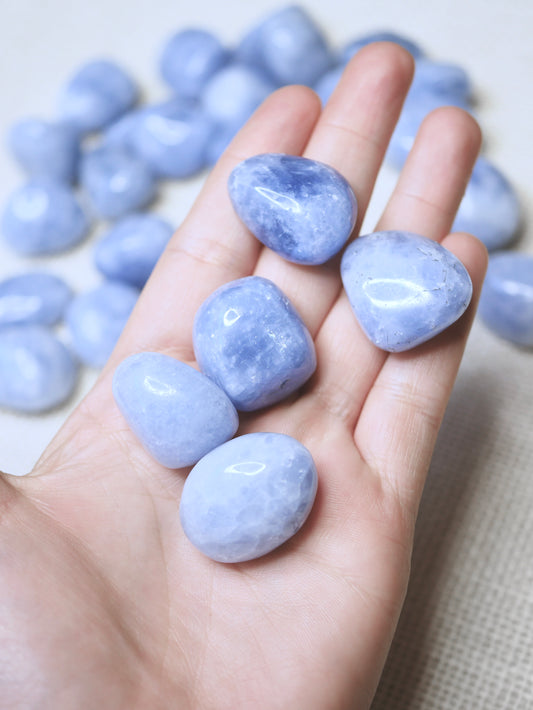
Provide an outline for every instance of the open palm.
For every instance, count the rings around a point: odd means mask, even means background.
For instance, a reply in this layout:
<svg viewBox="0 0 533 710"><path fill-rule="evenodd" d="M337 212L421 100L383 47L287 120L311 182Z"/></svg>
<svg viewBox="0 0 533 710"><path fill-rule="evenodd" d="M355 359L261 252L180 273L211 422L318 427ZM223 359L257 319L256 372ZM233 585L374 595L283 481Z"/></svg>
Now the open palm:
<svg viewBox="0 0 533 710"><path fill-rule="evenodd" d="M150 708L322 710L369 707L393 633L406 587L416 511L440 422L453 384L473 314L472 308L449 330L412 352L390 355L376 349L360 331L341 288L338 261L318 268L291 265L260 245L234 216L226 189L227 176L237 161L261 152L301 153L334 166L350 181L359 201L360 223L412 74L412 58L396 46L378 43L357 53L323 113L314 93L302 87L287 87L272 95L241 132L211 174L190 215L174 237L144 291L117 348L93 390L71 416L29 477L20 480L5 476L0 483L0 707L21 709ZM186 472L163 469L145 453L127 427L113 402L110 383L114 368L127 354L147 350L164 352L192 364L192 322L199 304L222 283L254 273L274 280L291 299L316 341L318 372L298 395L270 410L241 418L241 431L277 431L295 436L312 451L319 473L319 491L310 519L293 539L264 559L227 566L207 559L186 540L179 524L178 503ZM408 229L442 241L466 263L477 295L485 266L484 248L468 235L447 235L480 144L476 122L458 109L444 108L427 118L378 227Z"/></svg>

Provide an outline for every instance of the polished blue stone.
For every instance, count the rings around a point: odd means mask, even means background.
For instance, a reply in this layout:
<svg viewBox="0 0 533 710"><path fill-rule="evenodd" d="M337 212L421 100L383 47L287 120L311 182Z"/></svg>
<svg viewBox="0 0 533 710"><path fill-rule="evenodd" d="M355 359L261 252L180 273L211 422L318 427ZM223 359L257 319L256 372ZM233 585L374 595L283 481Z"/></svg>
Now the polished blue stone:
<svg viewBox="0 0 533 710"><path fill-rule="evenodd" d="M87 234L89 227L88 219L72 191L66 185L45 179L36 178L15 190L8 199L2 218L2 230L5 240L12 249L23 255L44 255L62 252L78 244Z"/></svg>
<svg viewBox="0 0 533 710"><path fill-rule="evenodd" d="M136 109L126 113L107 127L102 136L101 147L109 147L134 152L134 135L137 124L146 109Z"/></svg>
<svg viewBox="0 0 533 710"><path fill-rule="evenodd" d="M27 272L27 273L14 276L0 282L0 327L11 325L26 325L30 324L53 325L61 319L66 308L72 297L72 292L70 288L60 277L44 272Z"/></svg>
<svg viewBox="0 0 533 710"><path fill-rule="evenodd" d="M160 60L160 71L163 78L180 96L195 98L199 96L208 79L227 63L230 54L222 45L216 36L205 30L190 28L181 31L172 36L164 46Z"/></svg>
<svg viewBox="0 0 533 710"><path fill-rule="evenodd" d="M517 194L511 184L498 168L484 158L478 158L457 213L452 230L457 231L465 231L473 234L484 243L488 250L499 249L509 245L516 236L521 224L521 209Z"/></svg>
<svg viewBox="0 0 533 710"><path fill-rule="evenodd" d="M246 121L258 107L276 87L253 68L238 64L230 64L214 75L206 85L202 95L202 104L207 114L218 124L233 127L235 133Z"/></svg>
<svg viewBox="0 0 533 710"><path fill-rule="evenodd" d="M401 46L409 52L416 59L424 58L424 52L418 44L406 37L390 31L378 31L353 40L346 45L341 52L341 62L346 63L363 47L375 42L392 42Z"/></svg>
<svg viewBox="0 0 533 710"><path fill-rule="evenodd" d="M204 455L232 437L238 428L238 415L227 396L210 380L192 367L167 355L153 352L143 352L129 357L118 366L113 377L113 392L116 403L128 424L146 450L161 464L170 468L179 468L194 464Z"/></svg>
<svg viewBox="0 0 533 710"><path fill-rule="evenodd" d="M32 177L42 177L67 182L73 182L77 176L77 170L79 155L79 136L68 124L54 123L35 118L27 118L14 123L9 133L8 142L12 153L23 169Z"/></svg>
<svg viewBox="0 0 533 710"><path fill-rule="evenodd" d="M343 65L338 65L331 69L323 75L313 87L315 91L318 95L324 107L340 80L346 66L342 64Z"/></svg>
<svg viewBox="0 0 533 710"><path fill-rule="evenodd" d="M133 214L118 221L96 246L94 251L95 265L102 274L108 278L130 284L140 289L144 286L153 269L174 231L172 226L164 220L152 214Z"/></svg>
<svg viewBox="0 0 533 710"><path fill-rule="evenodd" d="M463 68L454 64L424 60L416 61L413 80L410 90L410 94L421 93L430 93L440 95L450 101L454 100L468 104L472 101L473 89L470 78Z"/></svg>
<svg viewBox="0 0 533 710"><path fill-rule="evenodd" d="M196 173L206 166L205 151L213 129L213 122L205 113L201 107L189 100L176 98L161 104L151 106L141 112L133 130L132 142L135 153L160 177L175 178L186 178Z"/></svg>
<svg viewBox="0 0 533 710"><path fill-rule="evenodd" d="M489 260L488 268L481 295L479 306L479 313L484 323L499 336L520 345L533 347L533 256L514 252L493 253Z"/></svg>
<svg viewBox="0 0 533 710"><path fill-rule="evenodd" d="M257 66L278 85L289 84L303 84L311 86L334 64L334 58L320 29L308 13L302 7L290 6L277 11L251 30L243 39L237 51L239 60L251 66Z"/></svg>
<svg viewBox="0 0 533 710"><path fill-rule="evenodd" d="M153 172L142 159L137 157L124 149L109 147L102 147L88 153L82 158L80 173L80 181L89 196L92 206L99 215L106 218L118 218L150 204L155 199L157 183Z"/></svg>
<svg viewBox="0 0 533 710"><path fill-rule="evenodd" d="M79 295L73 299L66 311L65 319L72 348L82 362L93 367L101 367L105 364L121 334L124 327L136 303L139 294L138 290L128 285L117 282L106 282L94 289Z"/></svg>
<svg viewBox="0 0 533 710"><path fill-rule="evenodd" d="M84 65L73 75L61 93L59 101L59 113L62 119L82 133L98 130L108 125L132 108L138 98L138 91L135 83L121 67L112 61L104 60L95 60Z"/></svg>
<svg viewBox="0 0 533 710"><path fill-rule="evenodd" d="M39 325L10 326L0 330L0 407L24 413L38 413L55 407L66 401L72 393L76 385L78 369L74 359L68 350L48 328Z"/></svg>
<svg viewBox="0 0 533 710"><path fill-rule="evenodd" d="M423 236L401 231L376 232L356 239L347 249L343 256L341 270L343 284L356 317L369 339L379 348L392 352L408 350L428 340L445 329L459 318L466 309L472 296L472 284L468 273L463 265L454 255L439 244Z"/></svg>
<svg viewBox="0 0 533 710"><path fill-rule="evenodd" d="M230 198L239 217L261 242L288 260L299 264L320 264L326 262L343 247L353 230L357 213L357 203L351 187L342 175L332 168L320 162L300 157L281 154L264 154L252 157L238 164L231 174L228 183Z"/></svg>
<svg viewBox="0 0 533 710"><path fill-rule="evenodd" d="M295 535L302 526L310 513L317 492L317 470L309 450L291 436L275 433L250 433L236 438L215 449L202 458L191 471L185 482L180 503L180 517L183 529L190 542L204 554L216 561L234 563L248 561L267 554Z"/></svg>
<svg viewBox="0 0 533 710"><path fill-rule="evenodd" d="M272 281L256 276L250 276L225 284L214 292L200 307L194 320L193 339L196 358L201 370L224 390L239 410L250 411L278 402L300 387L315 371L316 357L312 339L304 323L288 299Z"/></svg>

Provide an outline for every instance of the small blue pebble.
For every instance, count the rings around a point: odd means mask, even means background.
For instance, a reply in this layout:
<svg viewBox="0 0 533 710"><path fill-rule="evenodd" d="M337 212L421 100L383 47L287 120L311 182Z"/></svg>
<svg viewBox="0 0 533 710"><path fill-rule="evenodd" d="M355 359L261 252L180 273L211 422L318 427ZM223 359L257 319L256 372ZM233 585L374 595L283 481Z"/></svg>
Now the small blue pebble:
<svg viewBox="0 0 533 710"><path fill-rule="evenodd" d="M230 198L239 217L260 241L289 261L301 264L322 264L339 251L347 241L354 227L357 213L357 203L351 187L342 175L332 168L322 163L301 157L279 154L263 154L247 159L236 166L230 176L228 183Z"/></svg>
<svg viewBox="0 0 533 710"><path fill-rule="evenodd" d="M203 30L191 28L179 32L172 36L164 46L160 61L160 71L163 78L170 87L176 91L178 95L197 99L208 79L228 61L229 53L212 33Z"/></svg>
<svg viewBox="0 0 533 710"><path fill-rule="evenodd" d="M209 379L193 368L167 355L151 352L145 352L130 356L117 367L113 380L113 394L120 411L144 448L161 464L169 468L179 468L196 463L201 457L233 436L238 426L238 415L227 396Z"/></svg>
<svg viewBox="0 0 533 710"><path fill-rule="evenodd" d="M93 207L100 216L107 218L118 218L145 206L151 203L155 197L156 191L156 180L152 171L143 160L123 149L102 147L88 153L82 158L80 173L80 182L87 192Z"/></svg>
<svg viewBox="0 0 533 710"><path fill-rule="evenodd" d="M407 38L394 32L386 31L379 31L364 36L351 41L345 46L341 53L341 62L346 63L363 47L375 42L392 42L401 46L405 49L412 55L414 59L420 59L424 57L424 52L418 44Z"/></svg>
<svg viewBox="0 0 533 710"><path fill-rule="evenodd" d="M2 230L7 244L18 253L29 256L54 254L65 251L82 241L89 229L89 221L72 191L66 185L48 180L36 178L15 190L8 199L2 218Z"/></svg>
<svg viewBox="0 0 533 710"><path fill-rule="evenodd" d="M533 347L533 256L524 254L508 252L503 252L491 255L486 276L481 294L479 306L479 313L484 323L499 336L517 344L529 347Z"/></svg>
<svg viewBox="0 0 533 710"><path fill-rule="evenodd" d="M410 349L430 339L448 327L460 317L466 309L472 296L472 285L468 272L460 261L450 252L436 242L416 234L400 231L385 231L358 238L348 247L343 256L341 267L342 281L357 320L368 337L378 347L391 353Z"/></svg>
<svg viewBox="0 0 533 710"><path fill-rule="evenodd" d="M118 221L96 246L94 253L96 267L103 275L109 279L127 283L140 289L144 286L160 256L164 250L174 230L170 224L162 219L150 214L135 214Z"/></svg>
<svg viewBox="0 0 533 710"><path fill-rule="evenodd" d="M72 292L70 288L63 280L56 276L45 272L29 272L8 278L0 282L0 327L15 325L27 325L32 324L53 325L61 319L66 308L72 297Z"/></svg>
<svg viewBox="0 0 533 710"><path fill-rule="evenodd" d="M200 307L195 317L193 335L195 355L201 370L224 390L239 410L250 411L273 404L283 399L300 387L313 373L316 367L316 358L313 340L301 318L288 299L273 282L257 276L250 276L225 284L214 292Z"/></svg>
<svg viewBox="0 0 533 710"><path fill-rule="evenodd" d="M0 407L24 413L39 413L60 405L70 397L76 384L78 368L70 352L47 328L37 325L25 325L0 329Z"/></svg>
<svg viewBox="0 0 533 710"><path fill-rule="evenodd" d="M412 96L417 93L427 93L440 95L449 102L469 105L473 96L473 87L469 76L463 68L454 64L435 62L427 60L416 61L413 81L409 92Z"/></svg>
<svg viewBox="0 0 533 710"><path fill-rule="evenodd" d="M102 136L102 141L99 147L108 148L114 148L134 152L134 134L137 123L145 109L136 109L125 114L108 126Z"/></svg>
<svg viewBox="0 0 533 710"><path fill-rule="evenodd" d="M216 448L201 459L191 471L185 482L179 508L182 527L190 542L205 555L216 561L230 563L243 562L261 557L275 549L295 535L307 519L315 499L318 481L317 470L309 450L291 436L275 433L250 433L236 438Z"/></svg>
<svg viewBox="0 0 533 710"><path fill-rule="evenodd" d="M74 298L67 309L65 319L72 348L82 362L93 367L101 367L105 364L114 348L131 313L138 299L139 291L129 285L113 282L107 282L92 290L81 294Z"/></svg>
<svg viewBox="0 0 533 710"><path fill-rule="evenodd" d="M81 133L86 133L104 128L134 106L138 99L138 91L134 82L124 70L114 62L106 60L97 60L88 63L79 69L69 81L60 95L59 104L59 114L62 119Z"/></svg>
<svg viewBox="0 0 533 710"><path fill-rule="evenodd" d="M465 231L473 234L484 243L488 250L500 249L509 245L517 235L521 224L521 209L517 194L512 186L500 170L487 160L479 157L475 165L452 227L453 231Z"/></svg>
<svg viewBox="0 0 533 710"><path fill-rule="evenodd" d="M11 151L18 162L30 177L41 177L69 183L73 182L77 176L77 170L79 155L79 136L67 124L55 123L33 118L27 118L15 123L9 132L8 141Z"/></svg>

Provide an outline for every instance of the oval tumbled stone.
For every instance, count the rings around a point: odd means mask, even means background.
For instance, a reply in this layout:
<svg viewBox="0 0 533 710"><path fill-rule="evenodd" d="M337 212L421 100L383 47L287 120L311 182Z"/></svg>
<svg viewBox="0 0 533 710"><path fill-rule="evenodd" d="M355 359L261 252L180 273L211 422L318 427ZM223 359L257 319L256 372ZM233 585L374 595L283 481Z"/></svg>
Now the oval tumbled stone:
<svg viewBox="0 0 533 710"><path fill-rule="evenodd" d="M170 468L178 468L194 464L204 455L233 436L238 426L238 416L232 404L224 392L205 376L190 366L167 355L151 352L145 352L130 356L117 367L113 380L113 392L116 403L127 422L145 449L161 464Z"/></svg>
<svg viewBox="0 0 533 710"><path fill-rule="evenodd" d="M238 216L261 242L289 261L308 265L324 263L342 248L353 230L357 213L357 203L351 187L342 175L332 168L320 162L301 157L281 154L261 154L248 159L237 165L231 173L228 184L230 197Z"/></svg>
<svg viewBox="0 0 533 710"><path fill-rule="evenodd" d="M428 340L442 331L458 319L466 309L472 296L472 284L468 273L463 265L453 254L436 242L416 234L400 231L384 231L357 238L348 248L343 256L341 267L341 274L344 286L353 310L362 328L373 343L380 348L392 352L403 351L414 347Z"/></svg>
<svg viewBox="0 0 533 710"><path fill-rule="evenodd" d="M252 433L233 439L207 454L194 467L185 482L180 505L180 518L185 533L194 546L210 558L222 562L241 562L257 558L273 550L293 536L303 525L313 505L317 488L317 471L310 452L300 443L291 437L275 433Z"/></svg>
<svg viewBox="0 0 533 710"><path fill-rule="evenodd" d="M60 278L52 274L34 271L14 276L6 279L0 283L0 326L31 324L52 325L59 321L72 297L72 292L69 286Z"/></svg>

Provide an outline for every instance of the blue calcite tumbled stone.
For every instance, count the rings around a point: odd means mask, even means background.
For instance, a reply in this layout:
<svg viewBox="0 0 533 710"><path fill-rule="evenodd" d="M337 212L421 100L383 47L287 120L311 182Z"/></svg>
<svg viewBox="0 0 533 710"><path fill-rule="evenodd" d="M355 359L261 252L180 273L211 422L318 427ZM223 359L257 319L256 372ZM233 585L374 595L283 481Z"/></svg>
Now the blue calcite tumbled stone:
<svg viewBox="0 0 533 710"><path fill-rule="evenodd" d="M160 60L160 71L163 78L178 95L191 98L197 98L210 77L227 63L230 54L213 34L203 29L190 28L181 31L172 36L164 46Z"/></svg>
<svg viewBox="0 0 533 710"><path fill-rule="evenodd" d="M68 350L49 329L39 325L10 326L0 329L0 407L24 413L38 413L62 404L72 393L76 384L78 369L74 359Z"/></svg>
<svg viewBox="0 0 533 710"><path fill-rule="evenodd" d="M453 231L465 231L473 234L484 243L488 250L500 249L509 245L517 235L521 222L521 207L515 190L500 170L487 160L483 158L478 158L457 213L453 226Z"/></svg>
<svg viewBox="0 0 533 710"><path fill-rule="evenodd" d="M249 411L270 405L283 399L302 385L315 372L316 358L313 341L305 325L288 299L273 282L258 276L250 276L223 285L204 301L195 317L193 339L196 358L202 371L224 390L239 410Z"/></svg>
<svg viewBox="0 0 533 710"><path fill-rule="evenodd" d="M232 63L222 69L213 76L206 85L202 95L202 105L207 114L218 124L234 126L236 132L276 87L253 68L240 64Z"/></svg>
<svg viewBox="0 0 533 710"><path fill-rule="evenodd" d="M32 177L42 177L69 183L74 181L77 175L77 170L79 155L79 138L76 131L66 124L54 123L35 118L27 118L14 123L9 133L8 142L12 153L22 168Z"/></svg>
<svg viewBox="0 0 533 710"><path fill-rule="evenodd" d="M138 122L146 109L139 108L128 112L120 117L120 118L108 126L101 136L102 140L98 147L109 148L115 148L128 151L134 153L134 134Z"/></svg>
<svg viewBox="0 0 533 710"><path fill-rule="evenodd" d="M81 294L74 298L67 309L65 319L72 349L83 363L93 367L101 367L105 364L121 334L124 327L138 299L139 291L131 286L117 282L110 282L104 283L95 289Z"/></svg>
<svg viewBox="0 0 533 710"><path fill-rule="evenodd" d="M162 465L171 468L179 468L192 465L207 453L232 437L238 428L237 412L224 392L205 376L190 366L169 356L153 352L143 352L129 357L117 367L113 380L113 392L115 400L123 416L145 449Z"/></svg>
<svg viewBox="0 0 533 710"><path fill-rule="evenodd" d="M72 297L72 292L69 286L61 279L55 275L44 272L29 272L8 278L0 282L0 327L11 325L26 325L30 324L53 325L61 319L66 308Z"/></svg>
<svg viewBox="0 0 533 710"><path fill-rule="evenodd" d="M473 90L470 78L465 70L458 65L427 60L421 60L416 62L413 80L410 90L411 95L417 93L428 93L440 95L450 100L468 103L472 100Z"/></svg>
<svg viewBox="0 0 533 710"><path fill-rule="evenodd" d="M323 264L343 247L353 230L357 213L357 203L351 187L342 175L332 168L322 163L301 157L281 154L264 154L252 157L238 164L231 173L228 183L230 198L239 217L261 242L288 260L300 264Z"/></svg>
<svg viewBox="0 0 533 710"><path fill-rule="evenodd" d="M493 253L490 258L487 272L481 294L479 306L479 313L484 323L499 336L520 345L533 347L533 256L526 254L507 252Z"/></svg>
<svg viewBox="0 0 533 710"><path fill-rule="evenodd" d="M62 91L59 101L59 113L62 119L81 133L91 132L103 128L111 123L134 106L138 98L138 91L134 82L124 70L114 62L106 60L96 60L88 63L80 68L71 78Z"/></svg>
<svg viewBox="0 0 533 710"><path fill-rule="evenodd" d="M96 246L94 252L95 264L99 271L109 279L127 283L140 289L144 286L160 256L164 250L174 230L168 222L154 215L141 213L128 216L117 222Z"/></svg>
<svg viewBox="0 0 533 710"><path fill-rule="evenodd" d="M381 349L393 352L408 350L428 340L445 329L459 318L467 308L472 295L472 285L468 272L460 261L440 244L420 235L400 231L376 232L356 239L347 249L343 256L341 267L342 280L354 313L362 328L372 342Z"/></svg>
<svg viewBox="0 0 533 710"><path fill-rule="evenodd" d="M420 59L424 56L424 52L418 44L406 37L390 31L378 31L350 41L343 49L341 53L341 62L346 63L363 47L376 42L391 42L400 45L409 52L416 59Z"/></svg>
<svg viewBox="0 0 533 710"><path fill-rule="evenodd" d="M317 492L317 471L310 452L298 441L286 435L274 433L251 433L234 439L213 450L201 459L192 470L185 482L180 503L180 518L184 532L193 545L210 558L219 562L236 563L251 560L267 554L288 540L300 529L310 513Z"/></svg>
<svg viewBox="0 0 533 710"><path fill-rule="evenodd" d="M82 158L80 174L81 183L87 192L93 207L100 216L107 218L118 218L138 209L146 206L154 199L156 192L156 180L152 171L143 160L133 155L128 150L110 147L102 147L88 153Z"/></svg>
<svg viewBox="0 0 533 710"><path fill-rule="evenodd" d="M14 191L8 199L2 219L2 229L5 240L12 249L21 254L29 256L55 254L66 250L76 245L86 236L89 226L88 218L78 202L74 194L66 185L46 179L35 178Z"/></svg>

